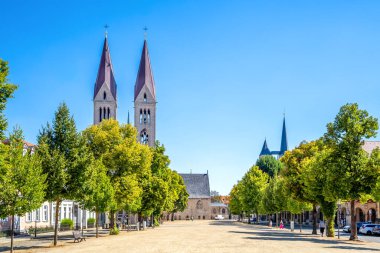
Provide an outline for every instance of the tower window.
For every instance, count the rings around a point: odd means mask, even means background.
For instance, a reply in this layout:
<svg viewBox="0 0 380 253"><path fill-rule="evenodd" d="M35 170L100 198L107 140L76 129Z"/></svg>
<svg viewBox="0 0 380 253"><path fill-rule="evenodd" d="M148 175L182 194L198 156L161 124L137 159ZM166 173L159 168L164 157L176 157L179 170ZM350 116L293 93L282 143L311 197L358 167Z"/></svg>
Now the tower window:
<svg viewBox="0 0 380 253"><path fill-rule="evenodd" d="M148 108L148 115L147 116L148 124L150 124L150 110Z"/></svg>
<svg viewBox="0 0 380 253"><path fill-rule="evenodd" d="M141 125L142 123L142 116L143 118L142 113L142 109L140 109L140 118L139 119Z"/></svg>
<svg viewBox="0 0 380 253"><path fill-rule="evenodd" d="M110 108L108 106L108 113L107 111L108 115L108 119L110 119Z"/></svg>
<svg viewBox="0 0 380 253"><path fill-rule="evenodd" d="M144 115L143 120L145 125L147 122L147 116L146 109L144 109Z"/></svg>
<svg viewBox="0 0 380 253"><path fill-rule="evenodd" d="M103 119L106 119L106 108L104 106L103 111Z"/></svg>
<svg viewBox="0 0 380 253"><path fill-rule="evenodd" d="M144 102L147 102L147 96L145 92L144 95Z"/></svg>
<svg viewBox="0 0 380 253"><path fill-rule="evenodd" d="M103 99L106 100L107 96L106 92L104 91L103 95Z"/></svg>
<svg viewBox="0 0 380 253"><path fill-rule="evenodd" d="M100 106L99 111L99 122L103 121L102 120L102 109Z"/></svg>
<svg viewBox="0 0 380 253"><path fill-rule="evenodd" d="M141 132L140 137L140 142L143 144L148 144L148 137L149 137L145 129Z"/></svg>

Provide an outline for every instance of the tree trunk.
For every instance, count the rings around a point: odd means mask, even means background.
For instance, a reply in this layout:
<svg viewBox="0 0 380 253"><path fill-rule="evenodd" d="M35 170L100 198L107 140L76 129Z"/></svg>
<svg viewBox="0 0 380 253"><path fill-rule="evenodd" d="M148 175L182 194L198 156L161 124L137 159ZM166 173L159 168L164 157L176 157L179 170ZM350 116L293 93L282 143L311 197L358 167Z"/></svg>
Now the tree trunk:
<svg viewBox="0 0 380 253"><path fill-rule="evenodd" d="M58 198L56 201L55 219L54 238L54 246L57 246L58 236L58 223L59 213L60 205L60 201Z"/></svg>
<svg viewBox="0 0 380 253"><path fill-rule="evenodd" d="M351 231L350 240L358 240L357 232L356 219L355 206L355 200L351 200L350 202L351 208L350 206L351 212Z"/></svg>
<svg viewBox="0 0 380 253"><path fill-rule="evenodd" d="M302 214L303 213L299 214L299 222L300 228L300 232L302 232Z"/></svg>
<svg viewBox="0 0 380 253"><path fill-rule="evenodd" d="M10 252L13 253L13 249L14 233L14 217L15 217L13 213L12 217L11 226L11 245Z"/></svg>
<svg viewBox="0 0 380 253"><path fill-rule="evenodd" d="M313 204L313 209L312 213L313 221L313 225L312 234L315 234L316 236L317 232L317 213L316 204Z"/></svg>
<svg viewBox="0 0 380 253"><path fill-rule="evenodd" d="M115 211L111 210L110 213L110 229L113 229L115 224Z"/></svg>
<svg viewBox="0 0 380 253"><path fill-rule="evenodd" d="M95 223L96 229L96 238L98 238L98 227L99 223L98 225L99 221L99 214L98 210L96 210L95 215L96 215L95 219L96 219Z"/></svg>
<svg viewBox="0 0 380 253"><path fill-rule="evenodd" d="M276 212L276 228L278 228L278 223L279 225L278 220L278 212Z"/></svg>
<svg viewBox="0 0 380 253"><path fill-rule="evenodd" d="M335 236L334 229L334 216L330 217L326 217L327 219L327 229L326 233L327 237L333 237Z"/></svg>

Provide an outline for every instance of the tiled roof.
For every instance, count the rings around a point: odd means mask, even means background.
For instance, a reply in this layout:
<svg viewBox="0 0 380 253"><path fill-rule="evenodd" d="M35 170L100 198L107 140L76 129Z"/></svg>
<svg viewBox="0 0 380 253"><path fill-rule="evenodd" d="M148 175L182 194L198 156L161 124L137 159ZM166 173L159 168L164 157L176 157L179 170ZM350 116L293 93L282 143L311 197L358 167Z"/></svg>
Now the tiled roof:
<svg viewBox="0 0 380 253"><path fill-rule="evenodd" d="M114 77L113 70L109 49L107 37L106 37L104 41L103 49L101 58L98 71L94 92L94 99L103 85L104 84L106 84L111 92L112 96L116 99L117 85Z"/></svg>
<svg viewBox="0 0 380 253"><path fill-rule="evenodd" d="M138 73L135 85L134 96L135 101L136 99L144 85L148 86L147 87L154 99L156 98L155 89L155 85L152 71L150 61L148 49L147 42L145 39L144 42L140 63Z"/></svg>
<svg viewBox="0 0 380 253"><path fill-rule="evenodd" d="M380 148L380 141L365 141L363 145L363 149L368 153L370 154L375 148Z"/></svg>
<svg viewBox="0 0 380 253"><path fill-rule="evenodd" d="M189 198L210 198L210 192L209 179L208 174L179 174L183 177L186 188L189 195Z"/></svg>

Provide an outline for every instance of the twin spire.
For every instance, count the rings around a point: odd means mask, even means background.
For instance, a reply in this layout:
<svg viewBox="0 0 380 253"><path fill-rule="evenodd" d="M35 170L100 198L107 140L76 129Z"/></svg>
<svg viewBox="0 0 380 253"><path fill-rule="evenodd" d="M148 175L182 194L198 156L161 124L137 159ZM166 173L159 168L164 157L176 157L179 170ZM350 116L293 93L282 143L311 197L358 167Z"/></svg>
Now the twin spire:
<svg viewBox="0 0 380 253"><path fill-rule="evenodd" d="M103 85L106 85L110 91L114 99L116 100L117 89L117 85L114 76L113 68L108 44L107 31L105 35L104 43L100 62L97 77L95 84L94 95L94 99ZM139 68L135 85L134 90L134 99L136 99L138 95L144 86L145 84L154 99L156 98L154 78L153 77L148 49L147 42L145 38L144 40L143 48Z"/></svg>
<svg viewBox="0 0 380 253"><path fill-rule="evenodd" d="M282 133L280 149L280 151L270 151L268 147L266 139L265 140L261 151L259 156L270 155L278 155L279 157L283 156L286 151L288 150L288 146L286 129L285 116L284 117L283 122Z"/></svg>

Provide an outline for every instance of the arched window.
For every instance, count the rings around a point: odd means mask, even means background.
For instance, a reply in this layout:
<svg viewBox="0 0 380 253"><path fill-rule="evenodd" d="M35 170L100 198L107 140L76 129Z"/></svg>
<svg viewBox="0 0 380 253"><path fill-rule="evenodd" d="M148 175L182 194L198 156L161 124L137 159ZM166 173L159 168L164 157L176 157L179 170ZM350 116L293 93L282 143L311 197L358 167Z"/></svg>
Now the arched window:
<svg viewBox="0 0 380 253"><path fill-rule="evenodd" d="M106 100L107 96L106 92L104 91L103 95L103 99Z"/></svg>
<svg viewBox="0 0 380 253"><path fill-rule="evenodd" d="M107 111L108 115L108 119L110 119L110 108L108 107Z"/></svg>
<svg viewBox="0 0 380 253"><path fill-rule="evenodd" d="M148 115L147 116L148 124L150 124L150 110L148 108Z"/></svg>
<svg viewBox="0 0 380 253"><path fill-rule="evenodd" d="M140 119L139 117L140 121L140 124L142 124L142 109L140 109Z"/></svg>
<svg viewBox="0 0 380 253"><path fill-rule="evenodd" d="M144 102L147 102L147 96L145 92L144 95Z"/></svg>
<svg viewBox="0 0 380 253"><path fill-rule="evenodd" d="M106 119L106 108L104 106L103 111L103 119Z"/></svg>
<svg viewBox="0 0 380 253"><path fill-rule="evenodd" d="M223 207L222 212L222 214L225 214L225 209Z"/></svg>
<svg viewBox="0 0 380 253"><path fill-rule="evenodd" d="M203 209L203 204L201 200L198 200L197 205L196 203L196 208L199 209Z"/></svg>
<svg viewBox="0 0 380 253"><path fill-rule="evenodd" d="M99 122L103 121L102 120L102 109L100 106L99 111Z"/></svg>
<svg viewBox="0 0 380 253"><path fill-rule="evenodd" d="M148 144L149 139L148 139L149 137L145 129L141 132L140 137L140 142L143 144Z"/></svg>
<svg viewBox="0 0 380 253"><path fill-rule="evenodd" d="M143 120L145 125L147 122L147 116L146 109L144 109L144 115Z"/></svg>

